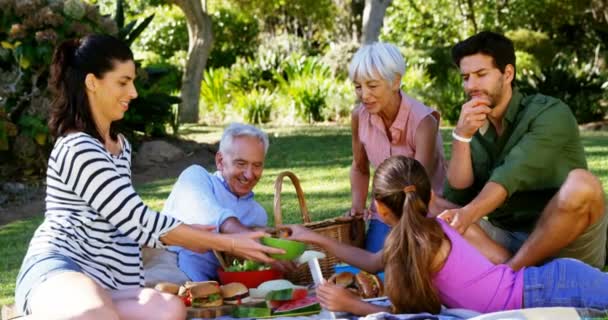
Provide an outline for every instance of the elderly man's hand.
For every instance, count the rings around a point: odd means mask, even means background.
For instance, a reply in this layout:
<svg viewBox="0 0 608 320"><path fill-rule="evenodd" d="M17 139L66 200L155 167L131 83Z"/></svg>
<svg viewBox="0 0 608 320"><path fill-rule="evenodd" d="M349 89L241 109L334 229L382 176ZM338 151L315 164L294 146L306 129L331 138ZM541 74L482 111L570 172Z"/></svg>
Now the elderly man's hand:
<svg viewBox="0 0 608 320"><path fill-rule="evenodd" d="M230 242L228 252L247 259L254 260L266 263L272 263L276 261L266 254L284 254L286 250L265 246L259 243L258 239L265 236L270 236L267 233L260 231L251 232L232 234L225 235Z"/></svg>
<svg viewBox="0 0 608 320"><path fill-rule="evenodd" d="M467 214L465 208L459 208L457 209L452 209L446 210L439 214L438 218L443 220L447 222L450 226L456 230L463 235L468 228L473 222L471 219L469 214Z"/></svg>

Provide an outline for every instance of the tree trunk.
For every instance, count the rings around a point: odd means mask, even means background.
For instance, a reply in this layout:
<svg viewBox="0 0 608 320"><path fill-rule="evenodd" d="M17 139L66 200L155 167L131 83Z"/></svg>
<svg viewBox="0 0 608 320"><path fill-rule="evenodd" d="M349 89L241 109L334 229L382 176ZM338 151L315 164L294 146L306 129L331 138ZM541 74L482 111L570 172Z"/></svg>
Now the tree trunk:
<svg viewBox="0 0 608 320"><path fill-rule="evenodd" d="M393 0L365 0L365 5L363 13L363 18L362 35L361 44L368 44L373 42L378 41L379 36L381 29L383 25L383 21L387 7L388 7Z"/></svg>
<svg viewBox="0 0 608 320"><path fill-rule="evenodd" d="M189 37L189 45L186 66L182 81L181 96L182 101L179 108L178 114L180 123L194 123L198 122L200 89L203 74L213 43L212 25L211 18L207 13L202 1L200 0L172 0L183 12L186 17Z"/></svg>

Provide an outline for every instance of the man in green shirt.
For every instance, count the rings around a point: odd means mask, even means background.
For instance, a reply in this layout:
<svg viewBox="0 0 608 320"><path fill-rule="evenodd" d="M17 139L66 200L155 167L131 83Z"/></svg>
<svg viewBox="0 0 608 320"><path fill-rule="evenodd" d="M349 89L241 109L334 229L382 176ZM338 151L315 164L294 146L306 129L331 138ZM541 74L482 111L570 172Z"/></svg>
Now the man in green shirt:
<svg viewBox="0 0 608 320"><path fill-rule="evenodd" d="M515 270L540 263L553 256L566 256L580 259L596 267L603 268L606 258L606 238L608 219L605 210L603 190L600 181L588 171L576 121L568 106L558 99L538 94L524 97L513 85L515 74L515 54L512 42L502 35L490 32L482 32L457 44L452 50L452 56L462 75L464 90L471 99L463 104L458 122L453 132L452 157L449 164L445 197L463 207L445 211L440 215L462 234L477 222L487 234L515 254L506 262Z"/></svg>

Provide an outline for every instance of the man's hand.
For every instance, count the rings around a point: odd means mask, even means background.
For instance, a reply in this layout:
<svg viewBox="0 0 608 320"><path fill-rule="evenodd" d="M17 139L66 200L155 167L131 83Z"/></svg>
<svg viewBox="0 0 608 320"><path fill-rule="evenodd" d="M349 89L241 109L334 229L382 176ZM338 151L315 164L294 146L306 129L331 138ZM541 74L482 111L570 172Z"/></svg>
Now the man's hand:
<svg viewBox="0 0 608 320"><path fill-rule="evenodd" d="M325 283L317 287L316 291L317 297L322 307L327 310L331 311L352 312L350 308L360 301L360 297L356 296L354 293L349 290L337 285L328 283Z"/></svg>
<svg viewBox="0 0 608 320"><path fill-rule="evenodd" d="M486 99L476 97L462 105L461 112L455 130L456 134L465 138L471 138L479 128L483 126L487 120L487 116L492 110L489 106L491 102Z"/></svg>
<svg viewBox="0 0 608 320"><path fill-rule="evenodd" d="M282 249L274 248L262 245L258 241L259 238L270 235L264 232L258 231L256 232L250 232L234 234L229 234L225 235L230 244L228 252L247 259L259 261L270 264L276 261L265 254L283 254L286 252Z"/></svg>
<svg viewBox="0 0 608 320"><path fill-rule="evenodd" d="M446 210L439 214L438 218L443 220L447 222L450 226L456 230L463 235L468 228L473 222L469 214L467 214L464 208L459 208L457 209L452 209Z"/></svg>

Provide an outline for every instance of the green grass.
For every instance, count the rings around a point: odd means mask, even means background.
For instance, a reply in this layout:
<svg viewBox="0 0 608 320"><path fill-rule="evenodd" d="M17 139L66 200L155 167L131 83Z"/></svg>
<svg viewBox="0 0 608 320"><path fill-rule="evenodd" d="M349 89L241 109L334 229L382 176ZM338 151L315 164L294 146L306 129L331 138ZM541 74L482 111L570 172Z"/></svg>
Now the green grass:
<svg viewBox="0 0 608 320"><path fill-rule="evenodd" d="M266 127L271 142L263 178L255 189L256 197L269 213L272 213L274 194L274 180L278 173L287 170L294 172L300 179L306 198L308 208L313 220L317 220L340 215L350 207L349 169L351 162L351 140L349 127L323 126L309 126L305 127L279 128ZM35 229L42 219L36 218L16 222L0 227L0 304L13 303L14 282L29 240ZM583 139L585 150L591 171L600 177L608 194L608 132L584 132ZM136 187L146 203L157 210L161 209L164 202L170 191L175 179L164 179ZM282 206L284 223L296 223L301 221L294 187L285 179L282 195ZM210 142L218 141L222 128L189 126L180 133ZM442 132L446 149L446 156L449 157L450 128L443 128Z"/></svg>

